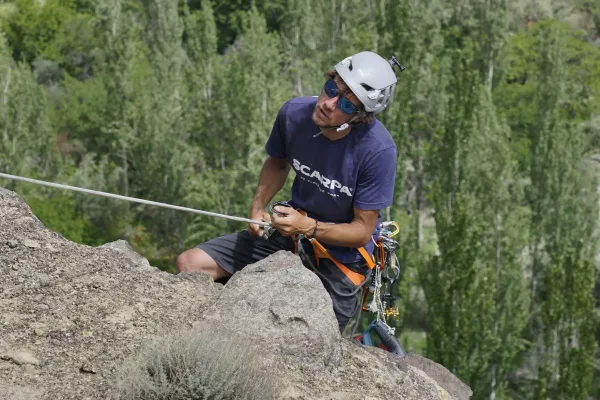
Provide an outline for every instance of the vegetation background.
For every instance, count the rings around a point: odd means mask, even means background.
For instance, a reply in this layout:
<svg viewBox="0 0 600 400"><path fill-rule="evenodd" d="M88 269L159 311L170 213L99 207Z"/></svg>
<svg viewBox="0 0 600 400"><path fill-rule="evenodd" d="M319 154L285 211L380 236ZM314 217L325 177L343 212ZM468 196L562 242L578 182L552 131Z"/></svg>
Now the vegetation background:
<svg viewBox="0 0 600 400"><path fill-rule="evenodd" d="M0 0L0 171L8 173L239 216L247 216L265 151L264 145L279 107L292 96L317 95L324 81L324 72L339 60L357 51L372 50L384 56L396 55L405 66L390 109L379 115L400 148L394 205L383 212L402 226L401 316L395 323L405 346L445 365L474 389L474 399L600 399L598 344L598 173L600 130L600 0L563 0L209 0ZM97 245L124 237L155 266L173 272L176 255L212 237L244 228L243 224L1 180L2 185L21 194L47 226L75 242ZM290 181L279 198L288 198Z"/></svg>

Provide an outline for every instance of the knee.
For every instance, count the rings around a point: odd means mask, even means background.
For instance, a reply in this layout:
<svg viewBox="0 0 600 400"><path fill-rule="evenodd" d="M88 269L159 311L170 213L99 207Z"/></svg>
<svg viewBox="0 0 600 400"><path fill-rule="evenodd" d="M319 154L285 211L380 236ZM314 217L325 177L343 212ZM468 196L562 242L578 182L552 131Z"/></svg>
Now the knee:
<svg viewBox="0 0 600 400"><path fill-rule="evenodd" d="M178 273L185 272L197 272L201 270L196 259L194 256L194 252L188 250L178 256L176 262L176 268Z"/></svg>

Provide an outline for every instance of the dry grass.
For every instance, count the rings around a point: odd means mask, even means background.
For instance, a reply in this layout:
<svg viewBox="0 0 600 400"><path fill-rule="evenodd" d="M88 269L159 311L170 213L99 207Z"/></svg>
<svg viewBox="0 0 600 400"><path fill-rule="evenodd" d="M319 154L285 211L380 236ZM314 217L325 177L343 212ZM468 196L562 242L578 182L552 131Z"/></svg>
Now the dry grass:
<svg viewBox="0 0 600 400"><path fill-rule="evenodd" d="M213 328L204 327L162 337L143 346L134 359L122 367L118 374L117 385L120 399L133 400L235 400L266 400L278 398L279 389L274 372L264 368L258 348L252 343L236 335L226 332L218 332Z"/></svg>

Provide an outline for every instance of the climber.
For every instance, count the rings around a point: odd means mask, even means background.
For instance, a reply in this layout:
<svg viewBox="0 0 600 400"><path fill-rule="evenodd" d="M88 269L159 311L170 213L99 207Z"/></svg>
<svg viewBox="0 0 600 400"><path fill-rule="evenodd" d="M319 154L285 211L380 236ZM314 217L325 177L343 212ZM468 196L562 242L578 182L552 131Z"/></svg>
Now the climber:
<svg viewBox="0 0 600 400"><path fill-rule="evenodd" d="M293 238L300 237L311 240L313 246L301 246L314 265L318 265L319 275L331 297L340 332L357 309L358 299L354 294L372 266L371 256L380 227L381 216L380 210L392 204L396 168L397 150L390 134L375 116L389 105L397 82L394 66L404 69L396 59L387 60L372 52L365 51L346 58L326 73L326 80L319 97L300 97L289 100L280 109L266 145L267 157L261 170L256 194L251 206L250 219L269 222L278 234L266 239L263 228L251 223L246 230L213 239L183 253L177 259L177 271L182 272L207 272L216 280L220 280L280 250L296 251L297 244ZM283 186L292 167L296 172L290 202L275 206L270 214L265 208Z"/></svg>

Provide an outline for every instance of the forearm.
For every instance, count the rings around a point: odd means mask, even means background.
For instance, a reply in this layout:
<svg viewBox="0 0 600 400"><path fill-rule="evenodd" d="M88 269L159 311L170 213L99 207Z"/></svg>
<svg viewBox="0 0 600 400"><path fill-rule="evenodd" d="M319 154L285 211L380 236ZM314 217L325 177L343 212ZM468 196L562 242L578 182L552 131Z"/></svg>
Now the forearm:
<svg viewBox="0 0 600 400"><path fill-rule="evenodd" d="M354 221L350 223L331 224L319 222L314 237L320 242L333 245L355 248L364 247L371 239L373 230L358 221ZM306 221L302 225L302 233L310 237L313 234L316 222L314 219L306 217Z"/></svg>
<svg viewBox="0 0 600 400"><path fill-rule="evenodd" d="M255 196L250 210L263 210L266 206L283 186L286 180L290 170L290 167L285 160L280 160L269 157L264 163L260 174L259 181Z"/></svg>

